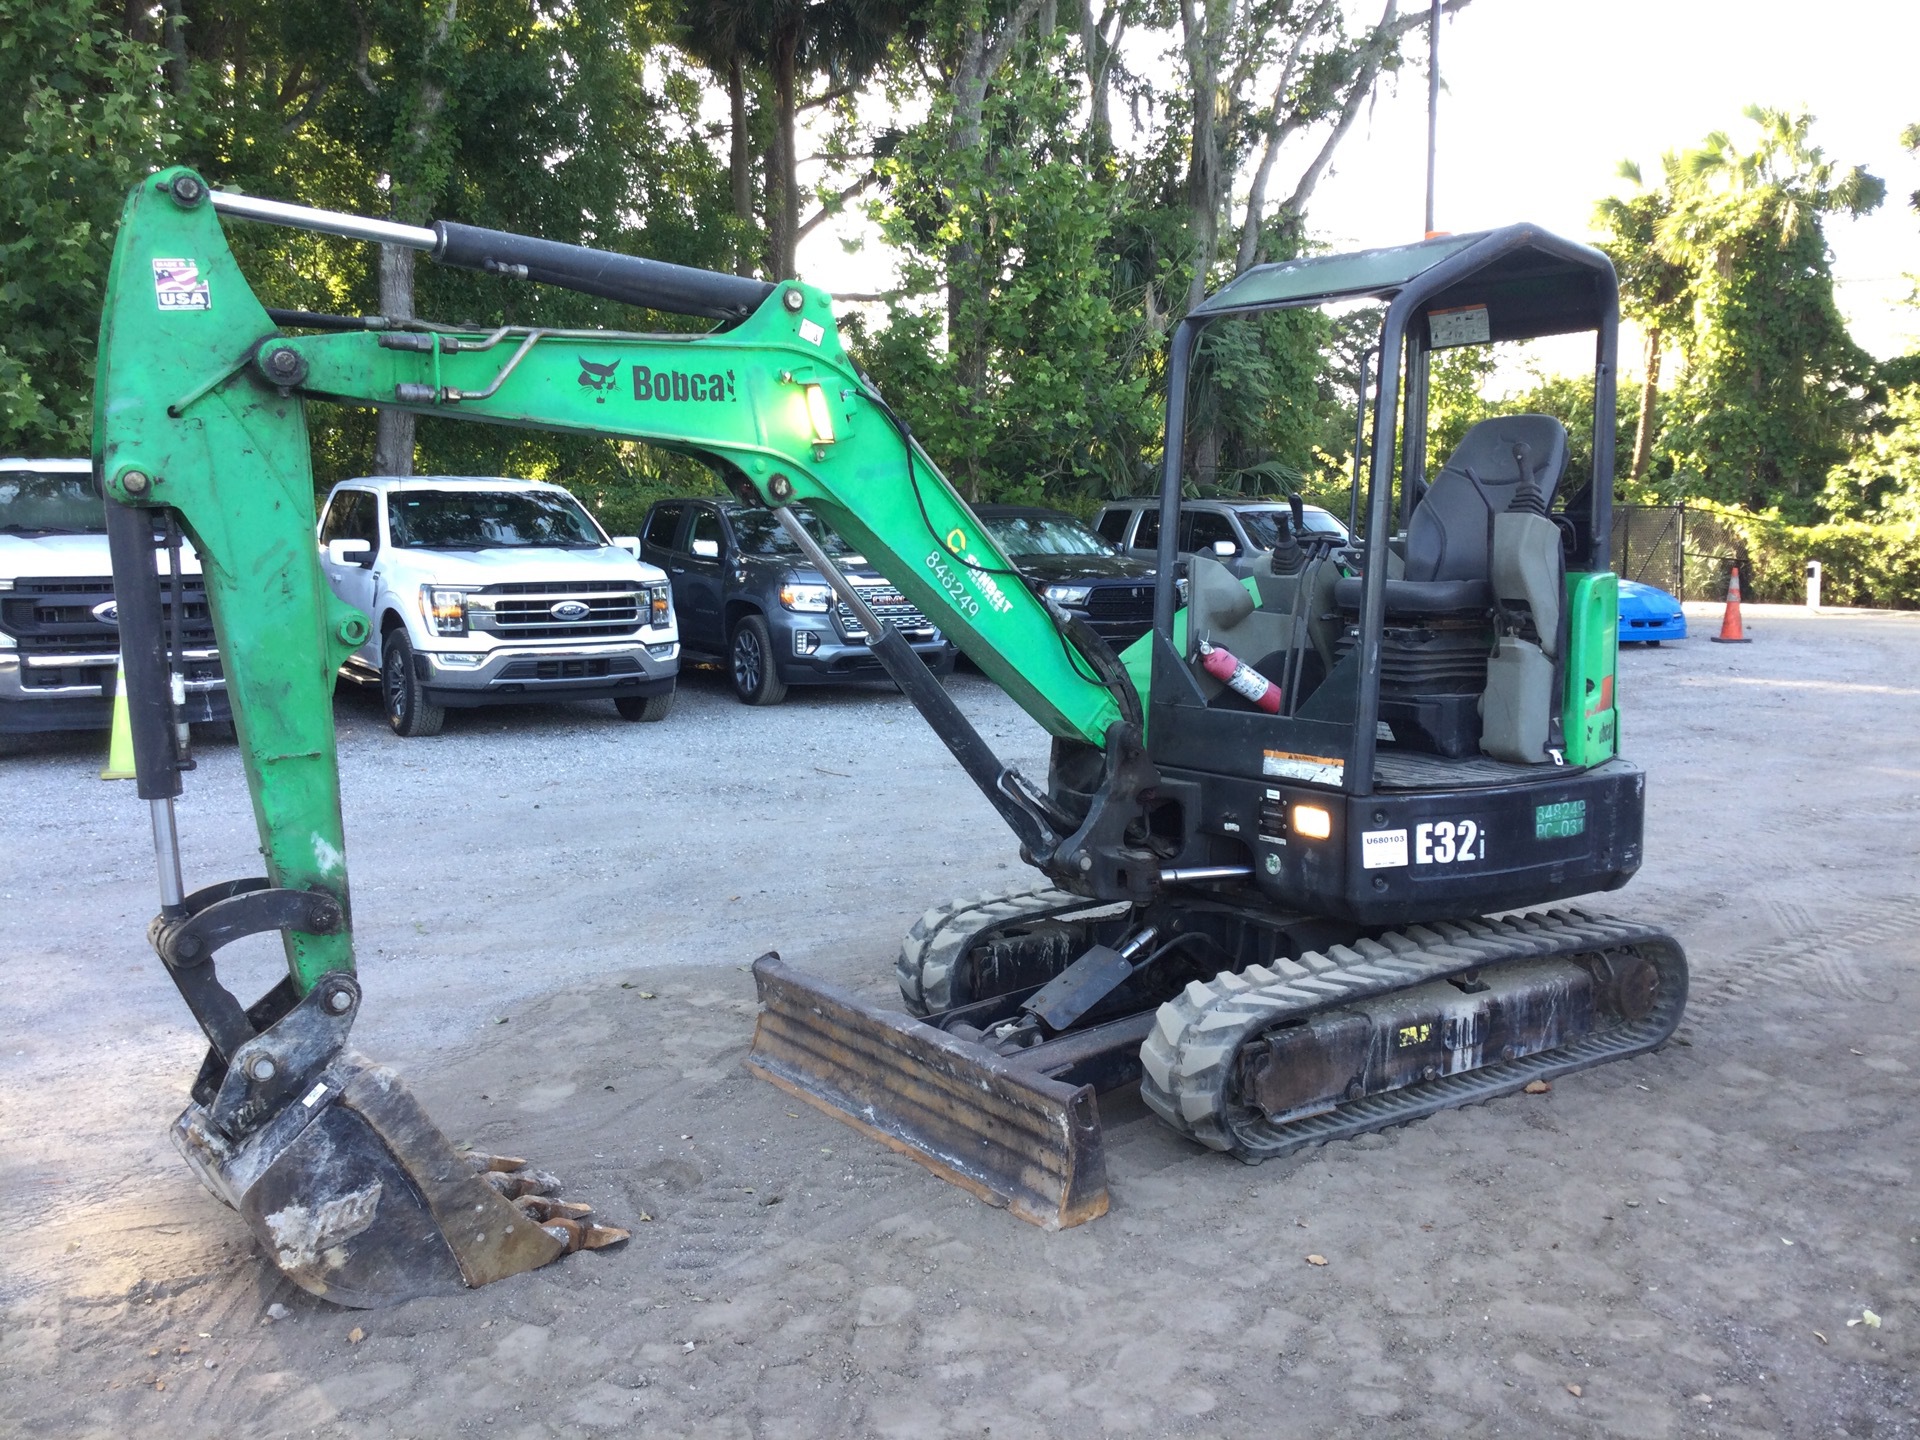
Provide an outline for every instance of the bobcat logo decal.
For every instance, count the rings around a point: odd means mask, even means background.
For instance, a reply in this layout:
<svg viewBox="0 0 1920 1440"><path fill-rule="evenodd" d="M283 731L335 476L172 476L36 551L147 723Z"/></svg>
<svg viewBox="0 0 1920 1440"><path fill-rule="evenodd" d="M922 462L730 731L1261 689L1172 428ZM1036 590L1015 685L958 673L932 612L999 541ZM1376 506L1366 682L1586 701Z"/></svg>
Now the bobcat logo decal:
<svg viewBox="0 0 1920 1440"><path fill-rule="evenodd" d="M577 378L580 385L596 392L595 403L605 404L605 393L614 387L616 374L620 361L615 361L604 365L592 363L583 357L577 357L582 371Z"/></svg>

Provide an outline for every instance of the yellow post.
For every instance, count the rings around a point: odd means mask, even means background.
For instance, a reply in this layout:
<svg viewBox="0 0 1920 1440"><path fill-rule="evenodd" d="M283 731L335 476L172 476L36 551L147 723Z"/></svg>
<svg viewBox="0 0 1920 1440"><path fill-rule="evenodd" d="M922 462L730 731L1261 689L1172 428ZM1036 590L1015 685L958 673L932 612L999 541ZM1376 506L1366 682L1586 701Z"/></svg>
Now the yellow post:
<svg viewBox="0 0 1920 1440"><path fill-rule="evenodd" d="M99 778L105 780L124 780L136 778L129 712L126 697L126 678L123 658L117 665L109 760Z"/></svg>

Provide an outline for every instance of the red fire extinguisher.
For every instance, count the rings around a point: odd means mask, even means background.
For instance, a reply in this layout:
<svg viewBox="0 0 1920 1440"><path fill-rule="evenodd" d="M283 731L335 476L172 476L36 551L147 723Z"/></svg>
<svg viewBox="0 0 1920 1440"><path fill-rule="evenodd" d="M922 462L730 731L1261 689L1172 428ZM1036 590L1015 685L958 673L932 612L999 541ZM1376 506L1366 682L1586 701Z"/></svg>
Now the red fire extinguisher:
<svg viewBox="0 0 1920 1440"><path fill-rule="evenodd" d="M1202 640L1199 645L1203 668L1212 676L1268 714L1278 714L1281 706L1281 688L1266 677L1237 659L1231 652Z"/></svg>

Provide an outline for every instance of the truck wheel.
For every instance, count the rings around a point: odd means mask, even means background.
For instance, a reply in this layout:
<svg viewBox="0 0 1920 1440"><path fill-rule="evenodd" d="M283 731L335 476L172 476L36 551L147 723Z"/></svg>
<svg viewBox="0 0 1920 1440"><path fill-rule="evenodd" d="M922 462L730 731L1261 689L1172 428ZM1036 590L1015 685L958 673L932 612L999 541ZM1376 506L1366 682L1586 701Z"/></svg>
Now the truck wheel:
<svg viewBox="0 0 1920 1440"><path fill-rule="evenodd" d="M416 674L414 653L405 631L396 627L384 637L382 662L382 692L388 723L395 734L404 737L434 736L440 733L445 720L445 708L428 700L423 693Z"/></svg>
<svg viewBox="0 0 1920 1440"><path fill-rule="evenodd" d="M759 706L777 705L784 700L788 687L779 677L774 661L774 649L765 619L757 614L743 616L734 628L730 646L730 671L735 693L743 703Z"/></svg>
<svg viewBox="0 0 1920 1440"><path fill-rule="evenodd" d="M675 691L670 689L663 693L644 697L619 697L614 700L619 716L627 721L640 722L658 722L664 720L670 713L673 707Z"/></svg>

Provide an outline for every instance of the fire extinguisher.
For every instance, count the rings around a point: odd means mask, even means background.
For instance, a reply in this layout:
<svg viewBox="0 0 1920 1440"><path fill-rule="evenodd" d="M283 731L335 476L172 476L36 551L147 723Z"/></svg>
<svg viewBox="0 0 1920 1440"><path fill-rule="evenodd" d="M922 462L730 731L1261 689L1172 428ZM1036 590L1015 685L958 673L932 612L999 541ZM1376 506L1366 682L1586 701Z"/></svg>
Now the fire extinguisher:
<svg viewBox="0 0 1920 1440"><path fill-rule="evenodd" d="M1231 652L1202 640L1198 646L1205 671L1267 713L1278 714L1281 706L1281 688L1266 677L1237 659Z"/></svg>

